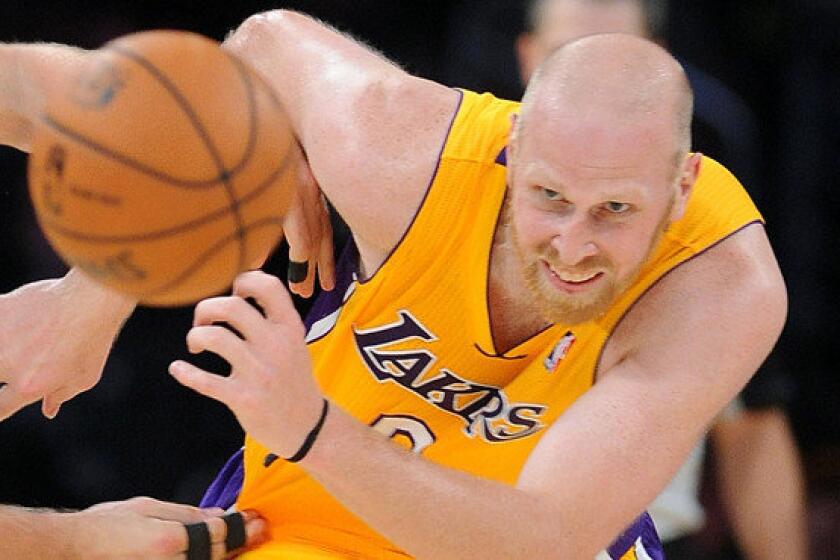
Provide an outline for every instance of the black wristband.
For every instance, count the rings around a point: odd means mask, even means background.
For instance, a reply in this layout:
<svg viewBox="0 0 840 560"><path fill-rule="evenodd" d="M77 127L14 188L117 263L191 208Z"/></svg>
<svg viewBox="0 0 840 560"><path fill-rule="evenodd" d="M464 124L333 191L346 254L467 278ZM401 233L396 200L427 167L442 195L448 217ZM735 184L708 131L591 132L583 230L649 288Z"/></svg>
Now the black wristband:
<svg viewBox="0 0 840 560"><path fill-rule="evenodd" d="M316 424L308 434L299 450L292 456L286 459L287 462L296 463L302 460L307 455L318 436L324 424L329 408L329 401L324 397L321 414Z"/></svg>

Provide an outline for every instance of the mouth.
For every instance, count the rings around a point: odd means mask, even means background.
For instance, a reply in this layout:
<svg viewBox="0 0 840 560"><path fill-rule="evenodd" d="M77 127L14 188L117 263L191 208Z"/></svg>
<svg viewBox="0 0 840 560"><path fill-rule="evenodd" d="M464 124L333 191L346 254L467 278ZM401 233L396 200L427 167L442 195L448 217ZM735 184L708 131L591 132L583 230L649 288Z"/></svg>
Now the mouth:
<svg viewBox="0 0 840 560"><path fill-rule="evenodd" d="M603 277L605 273L598 271L593 271L582 273L560 272L555 271L544 259L541 263L551 284L559 290L569 293L576 293L585 291L589 289Z"/></svg>

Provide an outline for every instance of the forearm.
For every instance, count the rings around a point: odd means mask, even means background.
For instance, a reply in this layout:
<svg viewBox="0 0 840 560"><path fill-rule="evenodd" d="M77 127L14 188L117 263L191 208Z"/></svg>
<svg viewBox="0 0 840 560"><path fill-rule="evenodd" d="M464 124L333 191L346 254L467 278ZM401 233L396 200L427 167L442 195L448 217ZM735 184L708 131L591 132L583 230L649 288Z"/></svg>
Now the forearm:
<svg viewBox="0 0 840 560"><path fill-rule="evenodd" d="M29 151L35 122L50 88L58 87L80 67L84 58L84 50L64 45L46 44L0 44L0 143L12 146L25 151Z"/></svg>
<svg viewBox="0 0 840 560"><path fill-rule="evenodd" d="M712 432L719 450L717 454L724 500L738 541L747 560L797 560L807 558L806 520L804 498L804 486L798 454L784 414L779 409L748 413L739 421L722 423Z"/></svg>
<svg viewBox="0 0 840 560"><path fill-rule="evenodd" d="M136 300L104 286L89 277L82 272L75 268L69 271L57 288L72 296L81 305L85 305L88 309L97 311L104 324L121 326L131 314L136 306Z"/></svg>
<svg viewBox="0 0 840 560"><path fill-rule="evenodd" d="M65 514L44 510L37 510L8 506L0 506L0 534L3 538L0 542L0 557L21 560L62 560L75 558L69 538L73 533L67 529L68 522L72 520Z"/></svg>
<svg viewBox="0 0 840 560"><path fill-rule="evenodd" d="M438 465L406 450L332 406L320 437L302 464L332 495L387 538L418 559L487 559L580 558L593 557L597 550L582 552L564 528L563 515L539 495Z"/></svg>

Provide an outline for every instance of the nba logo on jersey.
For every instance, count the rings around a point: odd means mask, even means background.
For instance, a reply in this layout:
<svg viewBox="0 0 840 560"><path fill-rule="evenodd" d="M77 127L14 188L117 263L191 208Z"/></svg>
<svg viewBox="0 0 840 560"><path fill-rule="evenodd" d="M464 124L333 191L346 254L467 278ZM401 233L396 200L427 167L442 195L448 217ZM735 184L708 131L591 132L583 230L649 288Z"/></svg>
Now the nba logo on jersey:
<svg viewBox="0 0 840 560"><path fill-rule="evenodd" d="M576 339L572 331L568 331L554 347L550 354L546 358L544 362L545 367L548 373L554 373L558 367L559 363L563 360L574 343Z"/></svg>

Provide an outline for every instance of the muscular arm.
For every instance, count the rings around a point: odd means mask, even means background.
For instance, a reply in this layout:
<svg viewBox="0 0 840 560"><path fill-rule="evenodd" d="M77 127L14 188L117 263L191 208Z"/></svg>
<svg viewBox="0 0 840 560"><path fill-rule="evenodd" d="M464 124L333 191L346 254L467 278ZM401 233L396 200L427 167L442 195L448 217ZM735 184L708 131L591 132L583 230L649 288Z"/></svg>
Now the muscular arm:
<svg viewBox="0 0 840 560"><path fill-rule="evenodd" d="M53 88L57 87L79 70L84 63L87 51L66 45L44 44L0 44L0 143L28 152L30 148L34 125L47 93Z"/></svg>
<svg viewBox="0 0 840 560"><path fill-rule="evenodd" d="M58 513L32 510L8 506L0 506L0 532L3 536L3 543L0 547L0 551L4 557L24 559L37 558L46 560L64 558L68 556L70 545L65 539L65 528L61 521Z"/></svg>
<svg viewBox="0 0 840 560"><path fill-rule="evenodd" d="M799 458L786 416L782 410L772 409L746 411L735 419L718 422L711 433L716 449L717 466L722 496L739 544L748 560L794 559L807 559L807 533L805 509L804 486Z"/></svg>
<svg viewBox="0 0 840 560"><path fill-rule="evenodd" d="M459 97L453 90L429 81L413 77L368 48L301 14L279 10L250 17L227 39L224 46L250 63L274 88L287 110L319 186L354 232L366 271L374 271L403 235L420 205L437 165L437 160Z"/></svg>

